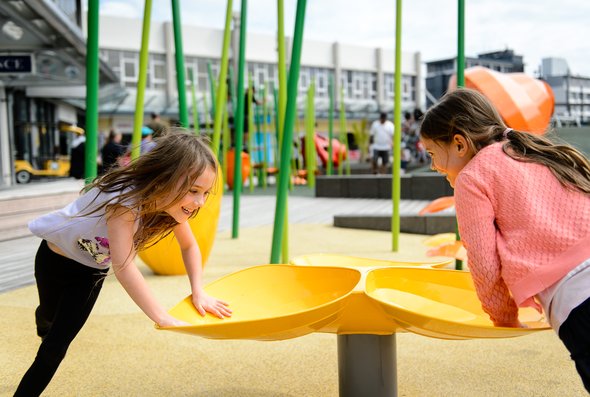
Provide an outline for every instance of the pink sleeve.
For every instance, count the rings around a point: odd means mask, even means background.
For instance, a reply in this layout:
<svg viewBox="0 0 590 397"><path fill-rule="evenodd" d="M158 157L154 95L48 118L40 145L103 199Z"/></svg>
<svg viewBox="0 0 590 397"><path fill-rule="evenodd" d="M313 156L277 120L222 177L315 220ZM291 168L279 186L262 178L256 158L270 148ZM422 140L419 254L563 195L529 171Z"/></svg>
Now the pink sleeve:
<svg viewBox="0 0 590 397"><path fill-rule="evenodd" d="M518 322L518 309L501 275L501 264L497 251L496 240L498 231L496 227L494 210L489 198L478 183L468 175L461 175L457 180L455 191L456 211L460 235L467 250L468 264L476 290L484 311L489 315L491 320L497 325L510 325Z"/></svg>

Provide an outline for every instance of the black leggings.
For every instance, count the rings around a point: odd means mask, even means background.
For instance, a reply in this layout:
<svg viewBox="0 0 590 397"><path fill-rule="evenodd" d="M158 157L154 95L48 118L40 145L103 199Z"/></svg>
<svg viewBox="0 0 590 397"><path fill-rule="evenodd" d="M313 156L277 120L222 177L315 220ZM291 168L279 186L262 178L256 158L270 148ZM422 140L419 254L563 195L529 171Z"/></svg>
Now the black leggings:
<svg viewBox="0 0 590 397"><path fill-rule="evenodd" d="M590 299L587 300L571 311L567 319L559 328L559 336L562 341L569 351L572 359L587 391L590 393Z"/></svg>
<svg viewBox="0 0 590 397"><path fill-rule="evenodd" d="M43 339L33 363L24 376L15 392L15 396L39 396L49 383L63 359L70 344L85 323L95 303L101 289L107 270L100 270L86 266L51 251L44 239L37 252L35 260L35 273L40 303L35 312L37 334Z"/></svg>

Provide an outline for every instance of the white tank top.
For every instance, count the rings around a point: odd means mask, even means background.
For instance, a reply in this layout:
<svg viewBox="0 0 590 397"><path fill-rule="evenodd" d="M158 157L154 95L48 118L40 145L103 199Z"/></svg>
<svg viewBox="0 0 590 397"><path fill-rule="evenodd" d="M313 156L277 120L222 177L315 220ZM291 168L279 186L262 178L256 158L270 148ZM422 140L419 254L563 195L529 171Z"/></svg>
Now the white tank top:
<svg viewBox="0 0 590 397"><path fill-rule="evenodd" d="M567 318L572 310L576 308L590 297L590 258L573 269L564 277L553 285L537 294L537 296L543 307L547 321L550 323L555 332L559 333L559 328Z"/></svg>
<svg viewBox="0 0 590 397"><path fill-rule="evenodd" d="M87 266L99 269L105 269L111 266L111 261L104 208L91 215L79 215L90 212L105 202L123 192L101 193L97 188L93 188L65 207L61 209L42 216L31 221L28 225L32 233L56 245L67 257Z"/></svg>

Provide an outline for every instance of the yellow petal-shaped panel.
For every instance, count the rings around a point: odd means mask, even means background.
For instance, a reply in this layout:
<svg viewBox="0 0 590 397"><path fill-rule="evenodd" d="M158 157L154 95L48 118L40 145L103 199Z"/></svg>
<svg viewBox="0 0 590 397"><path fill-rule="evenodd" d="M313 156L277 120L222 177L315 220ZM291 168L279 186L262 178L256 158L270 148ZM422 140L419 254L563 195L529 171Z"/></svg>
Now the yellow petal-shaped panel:
<svg viewBox="0 0 590 397"><path fill-rule="evenodd" d="M520 321L529 328L495 327L481 307L469 273L461 271L421 268L383 268L368 272L366 280L366 292L369 297L382 304L385 311L392 321L409 331L427 336L444 339L499 338L514 337L550 328L548 324L541 322L541 315L533 309L520 309Z"/></svg>
<svg viewBox="0 0 590 397"><path fill-rule="evenodd" d="M411 266L428 267L441 268L451 264L454 260L448 260L428 262L409 262L382 260L334 254L311 254L297 257L291 260L291 265L306 266L329 266L355 268L382 267L406 267Z"/></svg>
<svg viewBox="0 0 590 397"><path fill-rule="evenodd" d="M205 265L214 243L221 206L221 202L223 194L223 177L219 168L214 188L205 205L201 208L196 216L188 221L192 231L198 243L201 252L203 267ZM166 238L162 239L158 243L139 252L139 256L154 273L161 275L182 275L186 273L179 245L173 234L169 234Z"/></svg>
<svg viewBox="0 0 590 397"><path fill-rule="evenodd" d="M337 319L346 303L346 299L361 279L361 273L357 270L346 268L316 267L300 267L288 265L262 265L245 269L224 277L208 285L205 289L211 295L228 302L233 313L231 318L220 319L208 314L204 317L200 316L193 305L190 296L170 310L170 315L194 325L181 327L168 327L163 329L192 334L213 339L238 339L279 340L299 337L318 330Z"/></svg>

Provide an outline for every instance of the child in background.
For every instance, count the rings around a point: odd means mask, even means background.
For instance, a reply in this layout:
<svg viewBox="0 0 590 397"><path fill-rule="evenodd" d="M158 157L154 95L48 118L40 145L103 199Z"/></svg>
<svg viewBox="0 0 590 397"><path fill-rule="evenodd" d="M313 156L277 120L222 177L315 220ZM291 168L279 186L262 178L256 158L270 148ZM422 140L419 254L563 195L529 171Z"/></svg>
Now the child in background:
<svg viewBox="0 0 590 397"><path fill-rule="evenodd" d="M460 235L468 252L468 264L481 305L496 326L519 327L518 307L530 306L545 312L546 317L569 351L586 389L590 392L590 162L577 150L567 145L554 143L547 138L507 128L492 104L480 93L467 89L459 89L446 95L424 115L421 127L421 139L432 160L432 168L445 175L455 189L456 211Z"/></svg>
<svg viewBox="0 0 590 397"><path fill-rule="evenodd" d="M150 319L162 327L187 325L168 314L155 298L134 261L136 253L172 232L178 240L191 286L193 302L201 316L208 312L220 318L231 316L227 303L205 294L202 285L202 262L200 250L187 221L196 215L210 194L217 176L217 160L204 140L191 134L176 132L161 138L153 149L125 167L116 168L91 184L85 194L62 209L33 220L29 225L32 232L43 239L35 260L35 273L40 301L35 313L38 335L43 339L34 362L22 379L15 396L38 396L43 392L63 359L70 344L86 321L98 296L109 267L132 299Z"/></svg>

